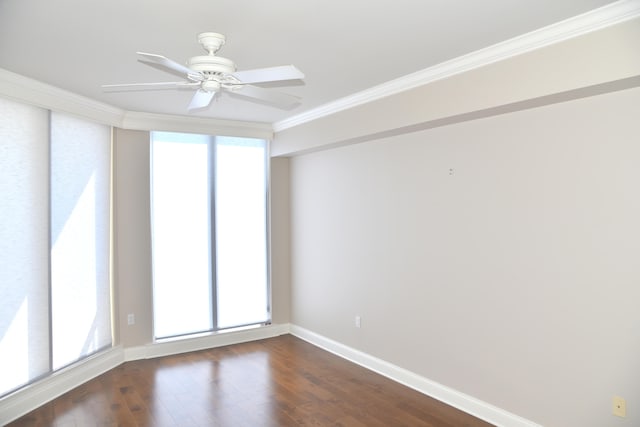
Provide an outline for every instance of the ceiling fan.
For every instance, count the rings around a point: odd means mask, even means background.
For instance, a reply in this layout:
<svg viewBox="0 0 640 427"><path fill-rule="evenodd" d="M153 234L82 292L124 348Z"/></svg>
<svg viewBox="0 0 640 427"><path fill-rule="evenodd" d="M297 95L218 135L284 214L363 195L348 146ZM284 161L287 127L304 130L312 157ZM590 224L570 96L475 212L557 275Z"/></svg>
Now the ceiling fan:
<svg viewBox="0 0 640 427"><path fill-rule="evenodd" d="M139 52L140 61L161 67L170 72L177 72L185 76L185 80L174 82L163 82L101 85L104 90L113 91L145 89L194 88L196 91L188 107L189 111L207 107L218 93L226 91L265 102L281 108L291 108L299 102L299 98L291 95L277 92L261 87L253 85L272 82L304 79L304 74L293 65L289 65L238 71L233 61L215 54L225 42L226 38L221 34L210 32L198 34L198 41L207 52L207 55L195 56L189 59L186 66L161 55L149 53Z"/></svg>

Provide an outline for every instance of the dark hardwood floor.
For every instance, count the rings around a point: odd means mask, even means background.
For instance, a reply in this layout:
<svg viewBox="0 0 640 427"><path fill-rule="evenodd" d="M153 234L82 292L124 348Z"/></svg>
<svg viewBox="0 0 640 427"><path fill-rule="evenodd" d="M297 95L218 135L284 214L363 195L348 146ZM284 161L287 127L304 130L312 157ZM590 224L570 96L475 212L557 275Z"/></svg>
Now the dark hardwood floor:
<svg viewBox="0 0 640 427"><path fill-rule="evenodd" d="M289 335L276 338L155 359L128 362L92 380L13 422L8 426L83 426L228 426L237 427L282 426L429 426L433 427L488 426L491 425Z"/></svg>

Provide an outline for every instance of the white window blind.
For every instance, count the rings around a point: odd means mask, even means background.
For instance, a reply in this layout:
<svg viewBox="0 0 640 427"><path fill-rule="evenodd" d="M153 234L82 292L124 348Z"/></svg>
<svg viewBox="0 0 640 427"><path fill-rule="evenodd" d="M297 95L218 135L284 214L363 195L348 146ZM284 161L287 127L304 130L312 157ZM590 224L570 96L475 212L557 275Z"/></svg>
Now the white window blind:
<svg viewBox="0 0 640 427"><path fill-rule="evenodd" d="M0 98L0 397L5 394L111 345L110 283L109 273L110 239L110 171L111 132L109 127Z"/></svg>
<svg viewBox="0 0 640 427"><path fill-rule="evenodd" d="M48 111L14 102L0 98L0 395L33 381L48 372L50 364L48 274L49 245L48 240L48 190L49 152L48 143Z"/></svg>
<svg viewBox="0 0 640 427"><path fill-rule="evenodd" d="M153 132L151 156L153 285L154 303L154 333L157 338L162 338L270 322L268 274L267 229L267 144L264 140L201 135Z"/></svg>
<svg viewBox="0 0 640 427"><path fill-rule="evenodd" d="M152 148L152 237L153 259L154 332L157 337L168 337L213 329L212 316L210 237L210 227L208 161L208 138L195 135L184 135L179 142L171 138L172 134L154 133Z"/></svg>
<svg viewBox="0 0 640 427"><path fill-rule="evenodd" d="M264 322L268 320L267 251L266 225L267 221L266 142L262 139L228 138L217 138L215 161L215 226L216 257L217 321L219 329Z"/></svg>
<svg viewBox="0 0 640 427"><path fill-rule="evenodd" d="M109 126L89 122L66 115L52 112L51 117L51 275L53 370L58 369L111 344L110 286L109 279L109 254L110 148L111 135Z"/></svg>

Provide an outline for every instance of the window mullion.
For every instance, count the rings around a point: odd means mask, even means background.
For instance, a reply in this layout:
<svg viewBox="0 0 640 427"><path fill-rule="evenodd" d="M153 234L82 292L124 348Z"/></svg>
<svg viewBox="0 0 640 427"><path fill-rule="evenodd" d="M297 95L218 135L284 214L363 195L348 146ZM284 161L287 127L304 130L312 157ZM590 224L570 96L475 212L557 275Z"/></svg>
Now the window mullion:
<svg viewBox="0 0 640 427"><path fill-rule="evenodd" d="M47 287L48 297L48 330L49 350L48 359L49 372L53 372L53 317L52 266L52 250L53 246L52 231L53 226L52 215L52 195L53 187L52 182L53 178L52 173L53 168L52 161L53 163L52 146L53 142L52 123L52 112L48 111L47 117L48 121L48 140L46 145L47 149L47 176L48 180L47 203L47 217L48 221L47 228L48 236L47 278L48 282Z"/></svg>
<svg viewBox="0 0 640 427"><path fill-rule="evenodd" d="M215 178L216 174L216 137L211 136L208 145L208 173L209 195L209 208L210 220L209 224L210 268L210 280L212 327L212 331L218 331L218 325L217 281L216 260L216 211L215 194L216 182Z"/></svg>

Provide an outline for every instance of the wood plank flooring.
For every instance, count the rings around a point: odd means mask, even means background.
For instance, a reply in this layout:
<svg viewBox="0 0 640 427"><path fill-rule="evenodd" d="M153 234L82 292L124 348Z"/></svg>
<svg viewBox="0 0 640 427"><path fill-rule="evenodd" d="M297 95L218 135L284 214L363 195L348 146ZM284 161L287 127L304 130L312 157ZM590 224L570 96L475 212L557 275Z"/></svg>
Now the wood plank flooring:
<svg viewBox="0 0 640 427"><path fill-rule="evenodd" d="M366 426L485 427L489 424L318 348L290 335L275 338L168 357L128 362L92 380L13 422L8 426L54 426L58 427L113 426L220 426L243 427L282 426Z"/></svg>

